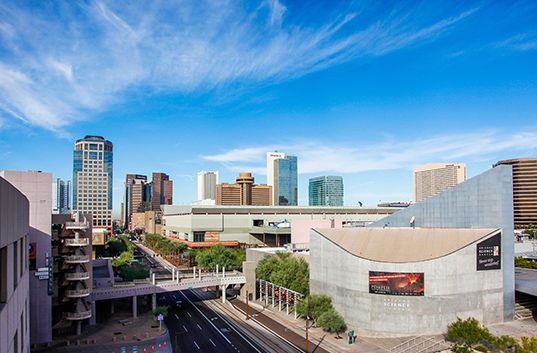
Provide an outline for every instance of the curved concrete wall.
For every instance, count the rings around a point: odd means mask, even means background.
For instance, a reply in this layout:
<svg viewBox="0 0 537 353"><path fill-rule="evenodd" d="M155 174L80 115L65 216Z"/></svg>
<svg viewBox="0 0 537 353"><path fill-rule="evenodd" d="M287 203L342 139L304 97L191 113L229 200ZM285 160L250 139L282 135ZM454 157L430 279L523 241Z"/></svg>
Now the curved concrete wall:
<svg viewBox="0 0 537 353"><path fill-rule="evenodd" d="M444 332L448 324L460 318L473 317L486 324L503 322L503 270L476 271L476 244L493 235L488 235L453 253L433 260L409 263L390 263L367 260L351 254L316 231L312 229L310 235L311 258L310 285L312 293L323 293L331 296L334 306L342 316L347 324L357 329L360 334L383 335L405 335ZM381 295L369 293L369 271L411 273L424 273L424 296Z"/></svg>

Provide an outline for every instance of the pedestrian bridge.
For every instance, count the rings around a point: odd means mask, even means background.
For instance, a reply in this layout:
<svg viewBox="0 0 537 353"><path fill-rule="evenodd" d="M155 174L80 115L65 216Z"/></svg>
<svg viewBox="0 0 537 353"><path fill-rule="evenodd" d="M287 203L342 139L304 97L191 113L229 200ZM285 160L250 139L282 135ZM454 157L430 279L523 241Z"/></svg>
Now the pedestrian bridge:
<svg viewBox="0 0 537 353"><path fill-rule="evenodd" d="M200 271L199 275L184 275L175 271L172 272L172 279L156 279L154 273L152 279L142 280L135 280L134 282L115 284L110 287L105 287L93 288L89 301L95 301L156 294L183 290L218 286L225 288L229 285L242 284L246 283L246 276L240 272L232 271L218 273L204 274ZM225 289L223 292L223 300L225 300Z"/></svg>

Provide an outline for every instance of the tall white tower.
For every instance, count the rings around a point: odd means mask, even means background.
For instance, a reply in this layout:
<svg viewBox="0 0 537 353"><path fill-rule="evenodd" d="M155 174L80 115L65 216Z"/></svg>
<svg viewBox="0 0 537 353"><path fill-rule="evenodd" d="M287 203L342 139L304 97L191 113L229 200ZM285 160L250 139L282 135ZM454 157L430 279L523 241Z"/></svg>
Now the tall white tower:
<svg viewBox="0 0 537 353"><path fill-rule="evenodd" d="M274 161L278 159L285 158L285 153L281 153L276 151L274 152L267 152L267 185L272 186L273 193L272 198L272 205L279 205L276 198L275 193L275 172Z"/></svg>
<svg viewBox="0 0 537 353"><path fill-rule="evenodd" d="M198 201L209 199L215 200L215 186L219 183L218 178L218 171L214 172L208 171L202 171L198 173Z"/></svg>

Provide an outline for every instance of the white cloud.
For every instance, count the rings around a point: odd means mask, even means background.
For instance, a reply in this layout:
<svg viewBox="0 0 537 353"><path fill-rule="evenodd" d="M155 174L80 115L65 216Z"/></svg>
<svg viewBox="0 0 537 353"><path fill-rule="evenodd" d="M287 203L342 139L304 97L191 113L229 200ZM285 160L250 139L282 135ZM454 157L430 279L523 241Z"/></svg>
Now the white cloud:
<svg viewBox="0 0 537 353"><path fill-rule="evenodd" d="M1 48L5 54L0 57L0 75L14 85L10 93L5 80L2 85L3 93L0 97L0 107L9 115L30 124L56 130L84 116L84 112L104 108L120 100L124 92L143 86L155 91L168 90L181 93L216 91L220 94L234 96L232 86L264 85L294 78L364 56L384 55L407 46L428 41L446 33L459 21L471 15L475 9L443 19L430 19L404 13L379 12L377 21L351 11L335 14L319 24L316 17L310 25L306 12L300 22L288 20L293 14L279 0L265 0L248 13L244 4L231 1L171 2L91 2L87 4L66 2L56 7L59 12L50 16L18 7L16 2L3 8L6 15L0 25L0 33L6 40ZM66 79L60 80L58 74Z"/></svg>
<svg viewBox="0 0 537 353"><path fill-rule="evenodd" d="M319 141L283 146L277 146L277 150L286 153L292 150L298 157L298 171L302 174L329 173L354 173L378 170L386 170L404 168L411 169L416 166L429 163L445 162L454 163L466 163L472 160L478 160L490 154L505 151L531 151L537 149L537 133L529 132L510 134L488 131L484 131L471 134L462 134L410 141L396 141L392 140L374 145L349 147L340 143L324 143ZM255 171L260 174L266 174L266 151L274 150L274 146L256 148L238 149L219 155L202 157L205 159L220 162L228 169L232 171Z"/></svg>

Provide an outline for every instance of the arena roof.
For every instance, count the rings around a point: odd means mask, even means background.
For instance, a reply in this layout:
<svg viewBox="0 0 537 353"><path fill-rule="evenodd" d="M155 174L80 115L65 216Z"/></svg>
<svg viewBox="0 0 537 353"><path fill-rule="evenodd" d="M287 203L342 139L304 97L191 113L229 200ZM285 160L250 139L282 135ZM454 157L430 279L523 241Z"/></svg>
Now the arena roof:
<svg viewBox="0 0 537 353"><path fill-rule="evenodd" d="M445 256L467 246L472 243L490 234L498 232L500 229L473 229L451 228L333 228L329 229L312 229L353 255L373 261L403 263L429 260Z"/></svg>

